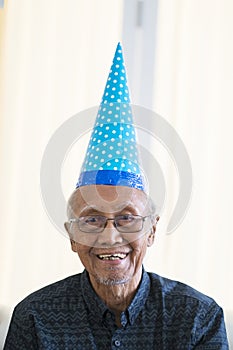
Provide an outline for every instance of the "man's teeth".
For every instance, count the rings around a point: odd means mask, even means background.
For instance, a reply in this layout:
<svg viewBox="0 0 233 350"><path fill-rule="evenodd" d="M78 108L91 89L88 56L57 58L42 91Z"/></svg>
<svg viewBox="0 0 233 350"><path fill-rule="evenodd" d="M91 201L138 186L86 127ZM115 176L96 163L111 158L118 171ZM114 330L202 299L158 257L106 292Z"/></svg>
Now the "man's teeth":
<svg viewBox="0 0 233 350"><path fill-rule="evenodd" d="M112 260L123 259L128 255L125 253L119 253L115 254L102 254L97 256L102 260Z"/></svg>

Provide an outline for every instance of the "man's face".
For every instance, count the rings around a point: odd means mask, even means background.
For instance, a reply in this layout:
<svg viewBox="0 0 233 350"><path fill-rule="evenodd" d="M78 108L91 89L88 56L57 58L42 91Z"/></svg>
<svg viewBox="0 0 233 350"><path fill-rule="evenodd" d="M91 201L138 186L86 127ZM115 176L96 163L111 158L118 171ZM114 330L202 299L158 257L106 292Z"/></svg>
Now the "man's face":
<svg viewBox="0 0 233 350"><path fill-rule="evenodd" d="M91 278L94 278L96 282L107 285L111 285L125 283L131 280L138 272L141 268L147 247L153 245L155 227L150 218L145 219L143 228L140 232L124 233L119 232L114 226L113 221L108 221L106 226L102 233L88 233L78 232L78 237L72 237L68 225L66 227L70 235L73 251L77 252L82 263L88 272ZM91 186L84 186L75 191L70 201L71 208L69 218L76 218L86 216L102 215L108 218L113 218L119 215L136 215L145 216L149 215L148 202L148 198L145 193L139 190L121 186L112 186L95 185Z"/></svg>

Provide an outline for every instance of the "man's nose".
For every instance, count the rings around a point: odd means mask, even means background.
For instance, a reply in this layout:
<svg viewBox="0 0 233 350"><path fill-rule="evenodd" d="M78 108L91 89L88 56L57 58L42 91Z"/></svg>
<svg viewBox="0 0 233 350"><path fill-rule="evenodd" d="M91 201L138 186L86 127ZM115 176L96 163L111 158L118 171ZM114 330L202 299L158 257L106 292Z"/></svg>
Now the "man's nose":
<svg viewBox="0 0 233 350"><path fill-rule="evenodd" d="M108 220L104 229L103 232L99 233L98 236L98 240L97 240L99 245L111 246L113 245L120 244L124 241L123 240L121 233L116 229L114 222L114 219L109 219L111 220Z"/></svg>

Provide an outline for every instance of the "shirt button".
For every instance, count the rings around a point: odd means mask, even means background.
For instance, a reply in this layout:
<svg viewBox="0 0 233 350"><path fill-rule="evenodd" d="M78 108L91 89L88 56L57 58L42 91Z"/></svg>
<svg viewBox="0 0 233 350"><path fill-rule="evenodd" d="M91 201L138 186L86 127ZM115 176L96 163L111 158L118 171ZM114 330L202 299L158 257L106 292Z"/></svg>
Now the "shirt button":
<svg viewBox="0 0 233 350"><path fill-rule="evenodd" d="M112 318L111 314L109 313L107 313L106 318L109 320L113 319Z"/></svg>
<svg viewBox="0 0 233 350"><path fill-rule="evenodd" d="M121 344L122 343L118 340L117 339L114 343L116 347L119 347Z"/></svg>

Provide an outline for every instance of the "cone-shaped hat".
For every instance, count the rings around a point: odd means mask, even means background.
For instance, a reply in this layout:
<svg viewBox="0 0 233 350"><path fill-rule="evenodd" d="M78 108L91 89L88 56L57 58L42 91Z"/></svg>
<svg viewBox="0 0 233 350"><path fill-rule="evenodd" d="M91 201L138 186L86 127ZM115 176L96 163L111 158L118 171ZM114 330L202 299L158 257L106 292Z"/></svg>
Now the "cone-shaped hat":
<svg viewBox="0 0 233 350"><path fill-rule="evenodd" d="M128 87L121 45L118 43L113 61L95 123L81 171L76 188L89 185L103 185L126 186L144 190L144 181L139 162L139 158L136 139L136 133L134 127Z"/></svg>

